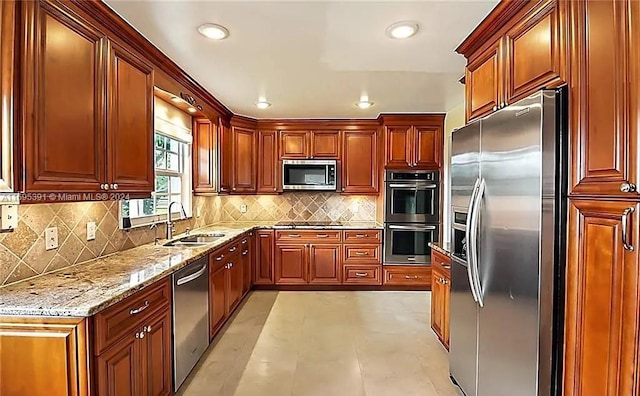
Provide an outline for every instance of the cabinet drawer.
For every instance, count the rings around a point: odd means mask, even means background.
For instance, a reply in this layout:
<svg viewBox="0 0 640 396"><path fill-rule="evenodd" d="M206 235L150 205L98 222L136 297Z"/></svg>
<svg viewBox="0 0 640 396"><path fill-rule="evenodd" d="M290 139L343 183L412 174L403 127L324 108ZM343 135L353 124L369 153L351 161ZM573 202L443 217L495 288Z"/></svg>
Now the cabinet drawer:
<svg viewBox="0 0 640 396"><path fill-rule="evenodd" d="M431 286L431 267L419 266L384 266L384 285L396 285L400 286L404 285L409 286Z"/></svg>
<svg viewBox="0 0 640 396"><path fill-rule="evenodd" d="M324 243L322 242L332 243L341 242L341 235L342 231L338 230L301 230L299 231L276 231L276 242L283 242L290 243L300 241L310 241L316 243Z"/></svg>
<svg viewBox="0 0 640 396"><path fill-rule="evenodd" d="M344 245L344 258L343 262L356 264L357 263L370 263L381 264L380 245L361 245L352 244L348 245Z"/></svg>
<svg viewBox="0 0 640 396"><path fill-rule="evenodd" d="M141 326L144 321L161 308L165 307L171 303L171 284L169 278L152 286L147 290L142 290L111 307L103 311L96 314L94 318L95 326L95 337L96 347L94 353L98 355L107 348L138 326Z"/></svg>
<svg viewBox="0 0 640 396"><path fill-rule="evenodd" d="M382 230L345 230L344 233L344 239L345 243L381 243L382 238L381 233L382 235Z"/></svg>
<svg viewBox="0 0 640 396"><path fill-rule="evenodd" d="M353 265L345 264L343 267L343 284L379 285L382 285L381 273L382 269L382 265Z"/></svg>

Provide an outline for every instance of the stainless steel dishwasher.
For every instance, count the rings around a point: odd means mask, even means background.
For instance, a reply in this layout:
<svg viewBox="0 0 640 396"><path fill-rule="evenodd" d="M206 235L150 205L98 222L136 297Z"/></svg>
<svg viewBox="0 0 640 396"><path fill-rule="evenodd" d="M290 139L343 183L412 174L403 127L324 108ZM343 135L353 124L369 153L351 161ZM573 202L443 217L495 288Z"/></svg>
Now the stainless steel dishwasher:
<svg viewBox="0 0 640 396"><path fill-rule="evenodd" d="M173 332L174 382L175 390L177 391L209 345L209 317L208 258L199 259L173 274Z"/></svg>

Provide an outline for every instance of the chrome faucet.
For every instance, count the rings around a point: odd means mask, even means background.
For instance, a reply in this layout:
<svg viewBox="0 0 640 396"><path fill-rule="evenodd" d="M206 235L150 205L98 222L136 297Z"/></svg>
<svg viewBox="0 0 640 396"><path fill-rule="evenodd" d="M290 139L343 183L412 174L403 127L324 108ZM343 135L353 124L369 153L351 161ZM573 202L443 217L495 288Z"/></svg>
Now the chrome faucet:
<svg viewBox="0 0 640 396"><path fill-rule="evenodd" d="M187 217L186 212L183 205L180 201L173 201L169 204L168 209L168 211L166 225L166 235L167 239L172 239L173 235L173 233L175 230L175 225L173 221L171 219L171 211L173 204L178 204L180 205L181 213L183 217L180 219L183 219Z"/></svg>

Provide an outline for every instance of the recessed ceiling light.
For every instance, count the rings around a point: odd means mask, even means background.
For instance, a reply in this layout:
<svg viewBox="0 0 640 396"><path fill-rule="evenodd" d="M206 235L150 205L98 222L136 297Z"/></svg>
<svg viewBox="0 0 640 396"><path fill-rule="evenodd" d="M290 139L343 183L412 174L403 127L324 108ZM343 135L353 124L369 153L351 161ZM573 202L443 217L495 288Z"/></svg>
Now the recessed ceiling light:
<svg viewBox="0 0 640 396"><path fill-rule="evenodd" d="M257 102L256 101L256 106L260 109L266 109L270 107L271 105L272 104L266 101L262 100Z"/></svg>
<svg viewBox="0 0 640 396"><path fill-rule="evenodd" d="M366 100L361 100L358 102L356 102L356 106L360 108L361 109L367 109L371 107L374 103L370 101Z"/></svg>
<svg viewBox="0 0 640 396"><path fill-rule="evenodd" d="M418 24L416 22L406 21L398 22L391 25L387 28L386 32L389 37L396 39L405 39L410 37L416 34L419 28Z"/></svg>
<svg viewBox="0 0 640 396"><path fill-rule="evenodd" d="M204 36L211 39L218 40L226 39L229 35L229 31L223 26L211 23L206 23L198 27L198 31Z"/></svg>
<svg viewBox="0 0 640 396"><path fill-rule="evenodd" d="M189 111L187 112L194 113L197 111L194 107L190 107L186 109Z"/></svg>

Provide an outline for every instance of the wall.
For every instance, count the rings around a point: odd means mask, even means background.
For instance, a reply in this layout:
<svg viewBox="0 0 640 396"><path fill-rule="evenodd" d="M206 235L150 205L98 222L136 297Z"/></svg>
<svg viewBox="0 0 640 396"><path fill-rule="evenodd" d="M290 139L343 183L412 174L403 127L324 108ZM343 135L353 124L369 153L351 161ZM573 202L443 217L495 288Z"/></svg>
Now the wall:
<svg viewBox="0 0 640 396"><path fill-rule="evenodd" d="M444 132L444 160L445 158L443 169L443 216L443 242L450 242L450 233L451 219L450 202L451 196L450 185L450 164L451 134L454 129L465 125L465 109L464 102L446 112Z"/></svg>
<svg viewBox="0 0 640 396"><path fill-rule="evenodd" d="M273 221L286 220L309 221L375 221L376 213L376 196L345 196L335 193L298 192L294 193L285 193L281 195L235 196L222 196L222 221ZM247 213L240 213L241 204L247 204Z"/></svg>

